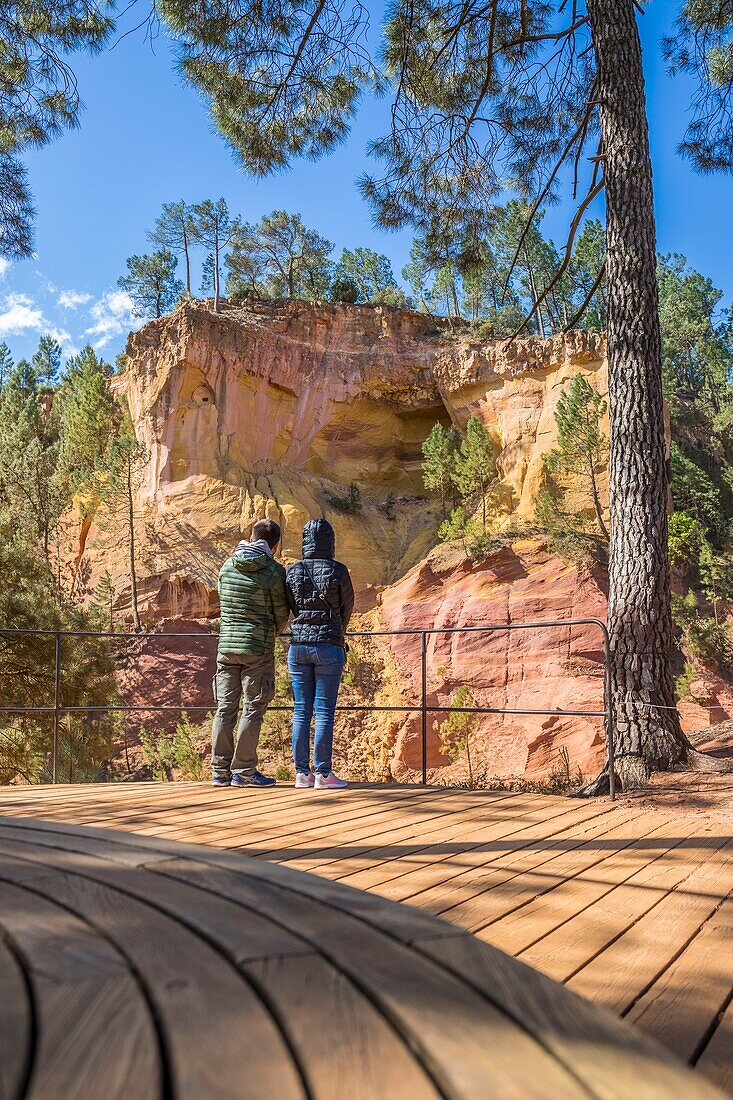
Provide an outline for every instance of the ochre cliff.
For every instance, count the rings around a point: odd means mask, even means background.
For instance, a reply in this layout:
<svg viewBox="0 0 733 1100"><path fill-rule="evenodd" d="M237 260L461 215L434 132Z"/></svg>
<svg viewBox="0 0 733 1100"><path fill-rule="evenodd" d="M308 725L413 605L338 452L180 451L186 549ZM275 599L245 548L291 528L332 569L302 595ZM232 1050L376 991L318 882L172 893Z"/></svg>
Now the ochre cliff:
<svg viewBox="0 0 733 1100"><path fill-rule="evenodd" d="M201 303L191 302L129 337L126 368L113 382L151 456L134 506L141 611L147 620L203 620L217 617L216 577L221 562L255 519L267 514L282 523L285 563L298 556L302 526L309 517L325 514L336 528L339 555L352 570L365 629L399 630L605 617L605 580L601 570L580 569L550 552L530 530L546 452L556 443L555 404L571 376L582 371L602 395L607 383L603 337L580 332L553 339L479 343L452 333L445 322L409 311L318 303L259 303L214 314ZM435 707L448 707L458 686L467 685L481 706L526 710L600 710L603 684L602 643L597 629L587 627L431 635L428 646L428 702ZM506 534L482 563L471 563L455 548L435 545L440 511L421 486L421 446L435 422L462 427L475 415L490 429L502 480L495 526ZM477 719L474 766L486 776L543 776L564 760L589 775L602 757L602 722L596 718L490 714ZM341 721L340 746L359 777L405 778L419 769L420 721L416 714L362 715ZM209 705L213 653L208 642L190 658L177 642L171 667L148 643L123 676L123 694L138 701ZM420 640L404 634L363 644L359 680L379 667L377 694L390 705L412 706L419 702ZM129 618L130 590L126 537L118 517L101 516L80 525L77 554L90 589L106 569L117 592L117 614ZM698 703L684 716L692 728L727 717L733 709L731 694L701 680ZM428 764L433 775L449 763L440 750L438 727L445 715L434 714L428 724ZM361 507L351 514L344 503L352 483L361 491Z"/></svg>
<svg viewBox="0 0 733 1100"><path fill-rule="evenodd" d="M446 323L417 313L377 307L290 302L227 308L220 316L193 301L129 337L126 371L114 381L119 395L128 403L137 435L151 455L136 507L141 607L149 617L216 615L216 575L220 562L254 518L269 514L284 526L284 561L297 557L302 524L312 515L326 515L336 528L340 553L353 569L361 610L373 606L379 589L420 561L433 543L438 517L436 504L425 497L420 475L421 445L435 422L464 427L470 415L479 416L492 432L502 479L502 511L506 518L531 519L542 470L542 454L555 443L555 403L570 376L582 369L602 393L606 387L603 339L595 334L577 333L547 341L531 340L478 344L449 333ZM110 523L93 525L83 543L92 581L106 568L113 577L121 613L129 607L129 578L120 532ZM352 482L360 489L362 506L357 514L344 513L342 503Z"/></svg>

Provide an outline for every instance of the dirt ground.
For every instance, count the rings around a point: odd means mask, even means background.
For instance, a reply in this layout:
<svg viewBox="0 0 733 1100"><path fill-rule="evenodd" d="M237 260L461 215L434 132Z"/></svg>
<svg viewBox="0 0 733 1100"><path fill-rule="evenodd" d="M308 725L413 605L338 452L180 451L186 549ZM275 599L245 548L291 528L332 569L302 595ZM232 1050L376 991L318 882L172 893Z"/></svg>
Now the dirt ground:
<svg viewBox="0 0 733 1100"><path fill-rule="evenodd" d="M703 814L707 816L723 817L733 824L733 773L719 775L695 771L682 771L655 774L646 788L621 795L619 801L681 814ZM701 731L690 738L695 747L714 756L733 761L733 720Z"/></svg>

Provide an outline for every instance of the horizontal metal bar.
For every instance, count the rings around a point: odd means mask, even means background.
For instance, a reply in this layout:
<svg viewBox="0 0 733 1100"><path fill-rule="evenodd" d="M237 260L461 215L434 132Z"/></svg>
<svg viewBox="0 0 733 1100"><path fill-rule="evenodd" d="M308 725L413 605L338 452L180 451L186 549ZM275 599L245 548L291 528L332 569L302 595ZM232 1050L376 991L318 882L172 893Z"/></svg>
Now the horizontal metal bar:
<svg viewBox="0 0 733 1100"><path fill-rule="evenodd" d="M520 708L497 708L485 707L467 708L446 705L425 707L428 713L502 714L517 715L607 717L607 711L589 710L547 710ZM166 706L122 705L58 706L59 713L65 713L150 712L213 712L216 708L216 702L209 705L188 705L184 704ZM336 706L336 711L347 712L386 712L419 713L424 709L420 706L398 706L352 705L345 704ZM56 707L8 707L2 706L0 713L54 714ZM291 711L294 704L270 705L268 711Z"/></svg>
<svg viewBox="0 0 733 1100"><path fill-rule="evenodd" d="M377 631L352 631L346 633L346 637L375 637L412 636L480 632L498 632L516 630L531 630L586 625L596 625L604 632L607 628L601 620L593 618L587 619L565 619L540 622L497 624L448 627L412 628ZM164 632L132 633L85 631L57 631L42 629L0 628L0 636L26 635L33 636L55 636L58 632L64 637L94 637L116 639L123 641L151 639L181 638L218 639L219 634L202 632ZM281 636L290 637L289 633Z"/></svg>

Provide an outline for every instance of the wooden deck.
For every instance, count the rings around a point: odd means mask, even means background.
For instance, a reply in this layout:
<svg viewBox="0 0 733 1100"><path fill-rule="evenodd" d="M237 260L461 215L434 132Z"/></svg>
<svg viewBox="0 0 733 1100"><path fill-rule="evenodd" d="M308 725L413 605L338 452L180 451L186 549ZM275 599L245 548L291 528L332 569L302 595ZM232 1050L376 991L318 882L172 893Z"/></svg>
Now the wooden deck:
<svg viewBox="0 0 733 1100"><path fill-rule="evenodd" d="M478 939L515 956L654 1037L723 1089L733 1091L733 840L727 819L676 815L637 807L527 795L397 787L360 787L344 792L217 790L190 783L0 789L0 815L34 818L132 831L165 841L186 841L221 849L236 849L265 865L273 862L416 907L473 933Z"/></svg>

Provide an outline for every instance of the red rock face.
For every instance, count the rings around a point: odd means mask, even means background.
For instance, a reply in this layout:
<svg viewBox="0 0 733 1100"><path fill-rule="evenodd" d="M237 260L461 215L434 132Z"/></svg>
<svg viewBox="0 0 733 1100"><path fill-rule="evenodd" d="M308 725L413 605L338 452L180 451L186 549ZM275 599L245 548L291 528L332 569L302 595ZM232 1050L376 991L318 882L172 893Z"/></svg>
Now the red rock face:
<svg viewBox="0 0 733 1100"><path fill-rule="evenodd" d="M522 541L502 549L478 566L435 554L383 593L382 616L386 629L444 628L544 622L555 619L605 618L606 602L602 580L551 554L537 541ZM603 710L603 648L601 631L590 625L571 627L430 635L428 646L428 703L433 706L449 706L456 689L467 684L480 706L512 709ZM501 715L477 716L474 743L475 765L488 776L540 778L562 764L561 748L566 749L570 767L589 775L600 768L603 755L603 722L601 718ZM420 640L410 636L397 636L390 642L406 700L420 700ZM393 769L396 778L420 767L420 719L416 714L405 721L397 741ZM446 715L431 716L428 732L428 768L443 768L451 762L441 754L437 727ZM466 772L459 761L454 770Z"/></svg>
<svg viewBox="0 0 733 1100"><path fill-rule="evenodd" d="M127 705L174 708L200 707L214 709L212 680L216 670L216 638L211 637L209 628L198 622L182 619L160 624L165 632L154 637L138 639L133 635L126 635L118 680L122 702ZM126 720L129 729L134 730L144 726L149 729L173 729L180 714L176 708L165 711L145 711L129 715ZM206 712L190 710L192 722L203 721ZM189 634L193 637L170 637L169 634Z"/></svg>

